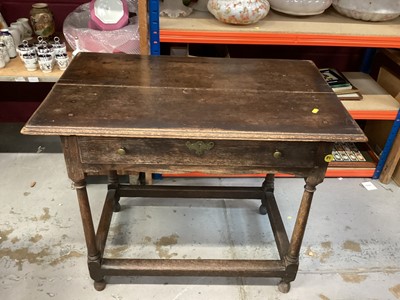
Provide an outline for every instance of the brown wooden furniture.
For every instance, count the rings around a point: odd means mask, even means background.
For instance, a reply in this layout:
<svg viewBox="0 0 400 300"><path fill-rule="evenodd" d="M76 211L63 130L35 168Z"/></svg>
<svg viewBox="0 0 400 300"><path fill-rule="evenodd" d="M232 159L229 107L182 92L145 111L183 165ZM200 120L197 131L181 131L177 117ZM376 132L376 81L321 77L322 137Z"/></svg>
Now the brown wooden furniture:
<svg viewBox="0 0 400 300"><path fill-rule="evenodd" d="M80 53L74 60L42 104L21 131L25 134L61 136L68 173L76 187L87 246L89 271L98 291L105 287L104 275L249 276L272 277L283 278L278 288L286 293L297 274L299 253L315 187L323 180L334 142L341 141L361 142L367 139L325 82L311 61L157 57L110 54ZM261 199L260 213L268 215L274 233L280 260L248 260L132 259L102 258L112 214L120 209L119 197L157 197ZM124 185L118 182L118 174L132 171L169 172L197 171L214 174L264 172L267 176L261 187L212 187ZM279 171L304 177L306 183L292 237L289 242L274 196L274 174ZM98 228L95 232L84 179L89 174L109 174L108 191Z"/></svg>

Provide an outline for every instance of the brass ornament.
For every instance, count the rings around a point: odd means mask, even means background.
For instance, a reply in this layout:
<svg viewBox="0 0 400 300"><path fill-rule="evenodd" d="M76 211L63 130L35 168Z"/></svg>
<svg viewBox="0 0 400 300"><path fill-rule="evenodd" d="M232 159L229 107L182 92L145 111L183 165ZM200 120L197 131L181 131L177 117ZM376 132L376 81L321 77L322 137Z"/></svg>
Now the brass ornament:
<svg viewBox="0 0 400 300"><path fill-rule="evenodd" d="M207 151L211 150L214 146L214 142L207 142L199 141L193 142L187 141L186 143L186 147L191 151L195 153L197 156L201 156L205 154Z"/></svg>

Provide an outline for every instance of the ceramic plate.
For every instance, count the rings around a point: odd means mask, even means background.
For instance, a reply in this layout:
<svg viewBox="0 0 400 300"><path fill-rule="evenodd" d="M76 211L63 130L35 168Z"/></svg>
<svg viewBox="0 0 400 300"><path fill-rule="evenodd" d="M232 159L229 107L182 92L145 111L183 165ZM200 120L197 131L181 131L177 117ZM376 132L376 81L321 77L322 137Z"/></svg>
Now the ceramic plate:
<svg viewBox="0 0 400 300"><path fill-rule="evenodd" d="M345 16L366 21L386 21L391 20L397 18L400 14L400 0L371 0L367 1L365 0L333 0L333 6L337 11Z"/></svg>
<svg viewBox="0 0 400 300"><path fill-rule="evenodd" d="M105 24L113 24L118 23L119 20L123 17L124 13L124 11L122 1L118 0L97 0L94 4L94 12L98 19L99 19Z"/></svg>
<svg viewBox="0 0 400 300"><path fill-rule="evenodd" d="M321 14L332 4L332 0L269 0L272 9L279 12L291 15L303 16L316 15Z"/></svg>

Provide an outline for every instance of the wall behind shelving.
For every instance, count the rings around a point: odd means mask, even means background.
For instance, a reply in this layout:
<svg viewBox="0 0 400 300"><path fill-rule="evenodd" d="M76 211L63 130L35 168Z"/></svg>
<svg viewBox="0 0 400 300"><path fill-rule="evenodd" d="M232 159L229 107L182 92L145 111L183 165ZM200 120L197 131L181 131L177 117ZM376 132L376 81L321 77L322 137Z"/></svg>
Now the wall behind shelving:
<svg viewBox="0 0 400 300"><path fill-rule="evenodd" d="M29 17L29 14L32 4L36 3L41 1L36 1L22 0L14 1L0 0L0 11L8 24L9 24L19 18L24 17ZM67 15L80 5L90 1L80 0L61 1L59 0L46 0L45 3L47 3L54 16L57 31L61 33L63 22Z"/></svg>
<svg viewBox="0 0 400 300"><path fill-rule="evenodd" d="M187 47L188 54L194 56L217 57L223 57L228 56L232 58L265 58L288 59L300 59L311 60L320 68L326 68L328 67L335 68L343 72L355 72L359 71L362 64L365 51L365 48L351 47L337 47L315 46L285 46L263 45L243 45L197 44L181 44L161 43L161 55L169 55L171 48L183 48Z"/></svg>
<svg viewBox="0 0 400 300"><path fill-rule="evenodd" d="M231 57L265 58L301 59L312 60L320 68L326 68L328 67L335 68L343 72L348 71L359 71L361 66L365 48L347 47L308 46L293 46L247 45L229 45L228 49Z"/></svg>

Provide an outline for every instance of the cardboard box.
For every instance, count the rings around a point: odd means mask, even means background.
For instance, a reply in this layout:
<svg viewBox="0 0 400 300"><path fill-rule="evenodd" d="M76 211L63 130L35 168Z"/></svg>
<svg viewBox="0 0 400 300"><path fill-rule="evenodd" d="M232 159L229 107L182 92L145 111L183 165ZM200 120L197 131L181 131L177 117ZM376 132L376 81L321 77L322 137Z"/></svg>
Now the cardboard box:
<svg viewBox="0 0 400 300"><path fill-rule="evenodd" d="M393 181L398 185L400 186L400 163L398 163L396 168L392 176Z"/></svg>
<svg viewBox="0 0 400 300"><path fill-rule="evenodd" d="M393 181L398 185L400 186L400 163L399 161L394 172L392 176ZM400 93L398 93L399 94L395 97L399 102L400 100Z"/></svg>
<svg viewBox="0 0 400 300"><path fill-rule="evenodd" d="M381 67L379 72L377 81L388 93L394 97L400 102L398 97L397 96L400 92L400 74L396 75L391 72L384 67Z"/></svg>
<svg viewBox="0 0 400 300"><path fill-rule="evenodd" d="M379 73L377 81L386 91L394 97L400 102L400 74L394 74L384 67L380 67ZM400 186L400 162L398 162L396 167L392 175L392 179L396 184ZM387 126L384 126L384 133L380 136L384 135L387 136L389 132ZM381 139L378 143L383 141Z"/></svg>

